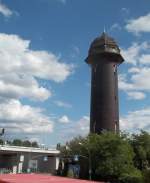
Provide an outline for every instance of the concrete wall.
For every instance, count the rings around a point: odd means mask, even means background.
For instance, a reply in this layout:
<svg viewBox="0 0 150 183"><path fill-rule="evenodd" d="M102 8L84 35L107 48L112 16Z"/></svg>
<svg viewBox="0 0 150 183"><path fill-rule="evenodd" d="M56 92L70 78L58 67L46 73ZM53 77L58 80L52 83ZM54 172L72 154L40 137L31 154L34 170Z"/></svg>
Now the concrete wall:
<svg viewBox="0 0 150 183"><path fill-rule="evenodd" d="M3 153L0 154L0 168L12 169L12 173L14 168L14 174L16 170L18 173L27 172L32 172L49 173L55 173L56 170L58 166L58 157L57 157L54 155L45 154L41 153L29 152L20 152L13 154L15 153L10 154L12 153L7 154L3 152ZM35 164L37 163L37 167L35 169L33 165L33 169L32 167L31 167L32 163Z"/></svg>

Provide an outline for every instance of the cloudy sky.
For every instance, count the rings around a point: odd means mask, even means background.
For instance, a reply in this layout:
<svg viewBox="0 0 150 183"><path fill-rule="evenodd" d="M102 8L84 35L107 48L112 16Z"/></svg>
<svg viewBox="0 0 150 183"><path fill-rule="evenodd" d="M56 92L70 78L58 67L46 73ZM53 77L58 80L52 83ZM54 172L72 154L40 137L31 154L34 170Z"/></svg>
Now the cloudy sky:
<svg viewBox="0 0 150 183"><path fill-rule="evenodd" d="M24 139L38 140L42 144L46 144L52 146L59 142L63 143L68 140L77 135L87 135L89 123L90 89L90 68L84 61L87 55L90 43L93 39L101 34L105 28L108 34L116 39L120 47L125 60L124 64L119 67L119 86L120 108L120 123L121 129L130 132L136 132L140 129L150 131L150 39L150 2L146 0L133 1L125 0L106 0L25 0L1 0L0 3L0 128L4 127L6 130L5 138L9 140L18 137Z"/></svg>

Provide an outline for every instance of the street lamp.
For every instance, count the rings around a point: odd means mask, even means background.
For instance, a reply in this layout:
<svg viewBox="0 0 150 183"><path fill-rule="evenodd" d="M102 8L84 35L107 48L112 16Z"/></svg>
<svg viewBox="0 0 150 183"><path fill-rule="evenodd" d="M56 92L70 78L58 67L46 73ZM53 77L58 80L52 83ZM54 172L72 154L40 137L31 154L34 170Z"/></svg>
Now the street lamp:
<svg viewBox="0 0 150 183"><path fill-rule="evenodd" d="M89 165L89 173L88 171L89 175L89 180L92 180L92 170L91 157L90 149L86 146L85 149L86 149L88 153L88 157L84 156L81 156L88 159ZM82 145L84 145L80 142L77 144Z"/></svg>
<svg viewBox="0 0 150 183"><path fill-rule="evenodd" d="M0 128L0 137L4 136L5 133L5 129L4 128ZM6 142L4 137L0 140L2 140L2 144L6 145Z"/></svg>

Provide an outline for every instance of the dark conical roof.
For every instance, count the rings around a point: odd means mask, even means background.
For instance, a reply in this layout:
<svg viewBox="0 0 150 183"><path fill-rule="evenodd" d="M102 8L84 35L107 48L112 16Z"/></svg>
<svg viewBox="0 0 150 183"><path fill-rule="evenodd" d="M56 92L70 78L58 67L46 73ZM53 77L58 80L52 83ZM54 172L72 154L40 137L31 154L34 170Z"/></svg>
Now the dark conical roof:
<svg viewBox="0 0 150 183"><path fill-rule="evenodd" d="M114 39L110 37L104 32L103 32L101 36L96 38L92 43L91 46L100 45L106 44L110 44L117 45Z"/></svg>
<svg viewBox="0 0 150 183"><path fill-rule="evenodd" d="M94 40L91 44L88 55L88 57L86 60L88 62L89 62L88 59L93 56L97 55L101 54L100 55L104 54L109 55L107 54L115 55L119 57L120 57L120 63L122 59L123 62L123 59L121 55L120 54L120 50L116 42L113 38L109 36L104 32L103 32L101 36L100 36L95 39Z"/></svg>

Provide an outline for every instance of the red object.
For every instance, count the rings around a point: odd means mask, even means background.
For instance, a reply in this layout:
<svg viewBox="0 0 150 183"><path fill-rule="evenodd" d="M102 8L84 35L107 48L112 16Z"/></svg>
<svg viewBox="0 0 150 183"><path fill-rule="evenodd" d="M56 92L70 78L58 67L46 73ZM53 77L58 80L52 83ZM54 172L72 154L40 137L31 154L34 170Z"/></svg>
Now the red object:
<svg viewBox="0 0 150 183"><path fill-rule="evenodd" d="M37 174L2 174L4 175L0 175L0 183L91 183L89 182L97 183L93 181L82 180L78 179L73 179L61 177L45 175Z"/></svg>

